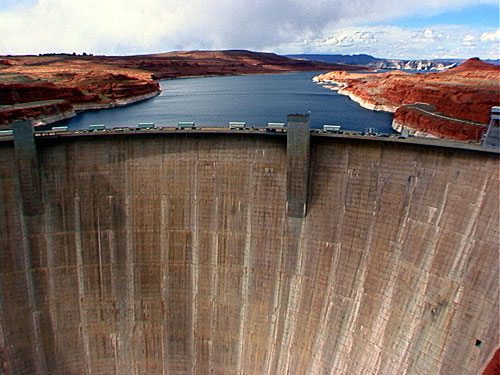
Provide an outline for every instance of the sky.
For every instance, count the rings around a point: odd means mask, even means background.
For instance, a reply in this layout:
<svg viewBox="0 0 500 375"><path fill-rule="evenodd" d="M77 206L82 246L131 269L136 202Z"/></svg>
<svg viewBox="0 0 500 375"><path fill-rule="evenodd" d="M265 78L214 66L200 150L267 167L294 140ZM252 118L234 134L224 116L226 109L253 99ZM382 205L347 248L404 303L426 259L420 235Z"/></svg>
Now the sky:
<svg viewBox="0 0 500 375"><path fill-rule="evenodd" d="M499 0L242 0L0 0L0 55L52 53L87 53L111 55L123 55L157 53L180 50L243 49L289 54L303 53L368 54L382 58L407 59L462 58L479 57L486 60L500 58Z"/></svg>

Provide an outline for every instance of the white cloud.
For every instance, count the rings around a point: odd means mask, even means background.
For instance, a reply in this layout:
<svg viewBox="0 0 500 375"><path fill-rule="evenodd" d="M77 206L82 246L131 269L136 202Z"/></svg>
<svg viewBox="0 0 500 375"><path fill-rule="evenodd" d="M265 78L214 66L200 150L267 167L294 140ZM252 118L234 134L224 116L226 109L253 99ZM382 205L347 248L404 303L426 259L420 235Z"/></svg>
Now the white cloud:
<svg viewBox="0 0 500 375"><path fill-rule="evenodd" d="M448 34L443 33L430 28L425 28L427 29L415 31L412 36L413 39L418 42L423 42L427 43L432 42L437 42L442 41L446 39L450 39L450 35Z"/></svg>
<svg viewBox="0 0 500 375"><path fill-rule="evenodd" d="M316 40L312 43L319 47L327 46L350 47L354 46L361 43L364 44L369 44L374 43L377 41L373 32L367 31L352 32L348 30L345 32L341 32L328 38L324 40Z"/></svg>
<svg viewBox="0 0 500 375"><path fill-rule="evenodd" d="M373 43L377 41L373 32L368 32L364 31L362 32L357 33L357 35L359 38L359 40L361 40L365 42L366 43Z"/></svg>
<svg viewBox="0 0 500 375"><path fill-rule="evenodd" d="M463 37L462 41L464 45L472 47L476 47L476 45L474 41L476 40L476 37L473 35L472 35L469 34L464 37Z"/></svg>
<svg viewBox="0 0 500 375"><path fill-rule="evenodd" d="M332 31L329 37L324 39L316 39L304 42L297 48L291 43L280 46L280 52L288 52L299 53L308 45L313 45L314 49L306 50L310 53L317 53L370 54L377 57L400 59L447 58L469 58L475 56L479 56L483 58L498 58L499 50L491 47L491 43L480 43L479 40L484 38L491 39L492 37L466 27L458 26L444 26L422 29L408 29L392 26L366 26L362 27L347 27Z"/></svg>
<svg viewBox="0 0 500 375"><path fill-rule="evenodd" d="M497 5L497 0L422 0L418 2L407 0L317 0L310 2L303 0L259 0L250 2L246 0L42 0L33 1L21 0L20 6L14 6L12 0L8 0L11 5L7 7L0 6L0 54L11 54L53 52L89 52L106 54L156 52L184 49L204 49L245 48L259 50L274 50L281 45L298 45L299 41L327 39L329 33L337 28L383 21L414 14L429 14L481 3ZM344 49L362 44L368 46L380 44L379 35L368 30L358 30L359 34L338 35L330 42ZM430 29L431 33L423 31L420 39L430 41L443 40L442 31Z"/></svg>
<svg viewBox="0 0 500 375"><path fill-rule="evenodd" d="M483 42L499 42L500 40L500 29L496 29L498 30L490 32L485 32L481 34L480 39Z"/></svg>

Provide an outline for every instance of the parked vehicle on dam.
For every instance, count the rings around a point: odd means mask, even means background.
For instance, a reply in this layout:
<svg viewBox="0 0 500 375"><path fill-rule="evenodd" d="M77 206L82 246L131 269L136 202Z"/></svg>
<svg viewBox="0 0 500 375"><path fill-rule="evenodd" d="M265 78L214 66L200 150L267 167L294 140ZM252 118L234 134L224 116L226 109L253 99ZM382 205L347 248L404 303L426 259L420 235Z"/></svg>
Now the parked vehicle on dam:
<svg viewBox="0 0 500 375"><path fill-rule="evenodd" d="M112 130L115 131L126 131L137 130L134 128L124 126L122 127L113 127Z"/></svg>
<svg viewBox="0 0 500 375"><path fill-rule="evenodd" d="M339 125L323 125L323 130L324 132L339 133L341 132L341 126Z"/></svg>
<svg viewBox="0 0 500 375"><path fill-rule="evenodd" d="M66 126L56 126L51 128L52 131L57 132L68 131L68 127Z"/></svg>
<svg viewBox="0 0 500 375"><path fill-rule="evenodd" d="M268 122L266 130L269 132L282 132L286 131L286 127L285 123L279 122Z"/></svg>
<svg viewBox="0 0 500 375"><path fill-rule="evenodd" d="M229 122L229 128L232 129L245 129L246 127L246 123L244 122Z"/></svg>
<svg viewBox="0 0 500 375"><path fill-rule="evenodd" d="M155 123L139 123L138 126L139 129L151 129L155 127Z"/></svg>
<svg viewBox="0 0 500 375"><path fill-rule="evenodd" d="M105 124L92 124L90 125L89 126L89 130L92 131L101 130L105 130Z"/></svg>
<svg viewBox="0 0 500 375"><path fill-rule="evenodd" d="M178 122L177 129L195 129L195 122Z"/></svg>

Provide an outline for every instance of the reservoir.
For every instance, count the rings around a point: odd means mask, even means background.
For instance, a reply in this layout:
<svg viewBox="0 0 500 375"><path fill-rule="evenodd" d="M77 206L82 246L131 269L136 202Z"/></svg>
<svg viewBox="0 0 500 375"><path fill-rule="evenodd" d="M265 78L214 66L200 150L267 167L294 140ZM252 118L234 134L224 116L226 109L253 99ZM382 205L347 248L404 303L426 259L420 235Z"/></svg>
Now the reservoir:
<svg viewBox="0 0 500 375"><path fill-rule="evenodd" d="M321 72L301 72L273 75L255 75L187 78L161 81L162 93L156 97L124 107L102 110L87 111L57 125L66 125L71 129L86 129L91 124L105 124L108 128L124 126L133 127L142 122L151 122L158 126L175 126L182 121L194 121L197 126L227 126L229 121L245 121L247 126L265 126L269 122L285 122L287 114L298 113L310 113L311 128L320 128L325 124L341 125L344 130L362 130L368 127L374 127L380 132L391 133L392 113L376 112L363 108L346 97L312 82L312 77Z"/></svg>

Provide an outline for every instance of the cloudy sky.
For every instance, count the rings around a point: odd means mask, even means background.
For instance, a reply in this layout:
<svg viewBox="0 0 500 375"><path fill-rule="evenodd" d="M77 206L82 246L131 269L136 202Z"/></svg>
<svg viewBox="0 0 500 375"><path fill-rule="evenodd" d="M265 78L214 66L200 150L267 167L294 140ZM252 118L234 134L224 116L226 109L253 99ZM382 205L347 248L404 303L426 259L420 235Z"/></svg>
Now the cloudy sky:
<svg viewBox="0 0 500 375"><path fill-rule="evenodd" d="M236 0L0 0L0 54L32 54L58 52L68 52L121 55L200 49L247 49L280 53L331 53L350 54L367 53L377 57L410 59L433 58L467 58L477 56L483 58L499 58L500 51L499 0Z"/></svg>

